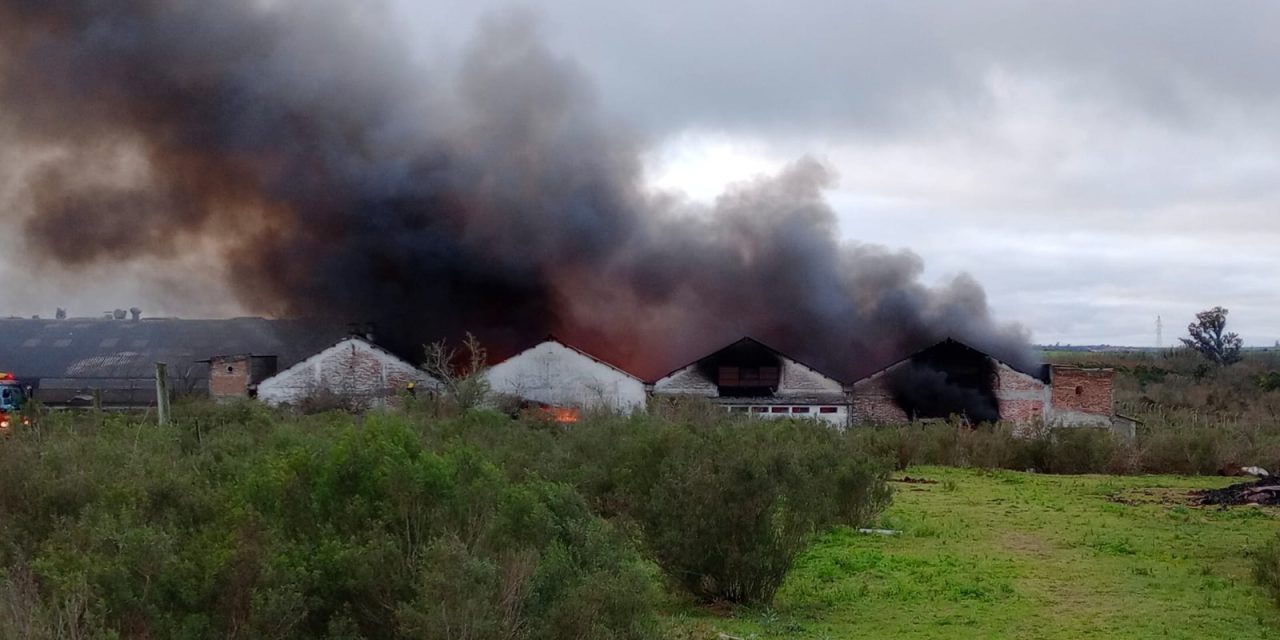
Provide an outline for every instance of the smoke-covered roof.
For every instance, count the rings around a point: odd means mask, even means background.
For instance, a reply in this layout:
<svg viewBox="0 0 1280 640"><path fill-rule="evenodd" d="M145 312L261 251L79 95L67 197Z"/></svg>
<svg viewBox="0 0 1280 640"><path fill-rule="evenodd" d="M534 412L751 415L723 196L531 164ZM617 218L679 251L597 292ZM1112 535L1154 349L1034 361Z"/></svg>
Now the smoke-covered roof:
<svg viewBox="0 0 1280 640"><path fill-rule="evenodd" d="M0 371L12 371L18 378L34 382L47 379L128 379L153 377L155 362L167 362L172 377L191 379L207 378L207 364L199 362L216 355L235 354L276 355L281 368L288 367L330 344L343 335L346 328L316 322L254 318L195 320L165 318L129 320L73 318L61 320L0 319Z"/></svg>

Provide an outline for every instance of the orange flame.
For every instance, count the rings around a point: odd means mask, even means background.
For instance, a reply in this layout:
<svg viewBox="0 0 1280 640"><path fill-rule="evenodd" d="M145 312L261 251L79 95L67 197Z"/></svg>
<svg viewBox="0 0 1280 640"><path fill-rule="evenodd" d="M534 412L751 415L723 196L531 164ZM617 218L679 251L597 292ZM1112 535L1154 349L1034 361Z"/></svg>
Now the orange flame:
<svg viewBox="0 0 1280 640"><path fill-rule="evenodd" d="M555 423L568 424L577 423L580 418L580 410L576 408L566 407L550 407L543 410Z"/></svg>

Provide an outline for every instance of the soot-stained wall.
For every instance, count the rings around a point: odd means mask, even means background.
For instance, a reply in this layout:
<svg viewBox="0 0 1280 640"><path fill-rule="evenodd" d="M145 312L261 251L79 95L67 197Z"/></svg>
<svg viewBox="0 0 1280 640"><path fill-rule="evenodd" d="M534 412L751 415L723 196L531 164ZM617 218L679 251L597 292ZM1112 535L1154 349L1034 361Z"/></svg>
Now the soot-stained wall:
<svg viewBox="0 0 1280 640"><path fill-rule="evenodd" d="M1105 369L1092 369L1055 365L1049 368L1049 382L1015 369L986 355L981 354L992 372L991 399L999 410L995 418L1021 426L1043 423L1055 426L1109 426L1114 416L1113 401L1114 371ZM901 386L905 381L929 380L919 372L922 362L945 366L953 358L933 358L926 360L913 357L852 384L851 390L854 422L876 424L903 423L913 418L946 417L910 412L912 405L903 406ZM946 400L973 400L961 394L953 393L949 395L937 394L932 398L934 413L946 409ZM958 402L951 407L953 413L961 414L967 405ZM928 384L914 391L917 397L930 393ZM982 370L965 364L963 371L973 372Z"/></svg>

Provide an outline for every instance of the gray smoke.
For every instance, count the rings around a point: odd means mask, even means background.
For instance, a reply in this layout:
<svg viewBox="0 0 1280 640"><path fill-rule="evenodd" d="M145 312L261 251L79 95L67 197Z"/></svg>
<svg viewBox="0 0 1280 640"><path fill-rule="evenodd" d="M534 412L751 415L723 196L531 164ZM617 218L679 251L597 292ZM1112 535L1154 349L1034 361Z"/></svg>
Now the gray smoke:
<svg viewBox="0 0 1280 640"><path fill-rule="evenodd" d="M26 206L5 214L23 230L31 260L81 271L198 251L212 254L244 307L262 313L375 322L392 347L414 356L422 342L474 331L500 355L551 332L647 376L746 333L844 377L859 375L950 335L1023 368L1034 366L1020 329L993 323L981 286L964 275L938 288L921 283L922 260L910 252L840 241L835 216L822 193L835 179L824 165L806 157L774 176L734 186L706 208L645 188L641 168L642 142L598 108L580 69L547 49L524 13L485 22L459 60L427 71L412 64L382 5L319 0L201 2L195 0L0 0L0 121L38 164L20 183Z"/></svg>

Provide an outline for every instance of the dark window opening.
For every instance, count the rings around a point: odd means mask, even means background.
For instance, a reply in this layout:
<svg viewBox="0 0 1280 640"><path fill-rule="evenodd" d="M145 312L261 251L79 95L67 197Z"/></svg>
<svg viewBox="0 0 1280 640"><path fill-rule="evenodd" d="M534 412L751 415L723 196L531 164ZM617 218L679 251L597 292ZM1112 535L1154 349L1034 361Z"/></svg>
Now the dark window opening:
<svg viewBox="0 0 1280 640"><path fill-rule="evenodd" d="M736 412L744 413L748 411L748 407L744 406L735 406L731 407L731 411Z"/></svg>
<svg viewBox="0 0 1280 640"><path fill-rule="evenodd" d="M764 413L767 411L767 407L752 407L750 412L757 413Z"/></svg>
<svg viewBox="0 0 1280 640"><path fill-rule="evenodd" d="M794 414L802 414L809 413L810 409L807 407L793 407L791 411Z"/></svg>
<svg viewBox="0 0 1280 640"><path fill-rule="evenodd" d="M821 407L820 413L828 414L837 413L839 408L835 407Z"/></svg>
<svg viewBox="0 0 1280 640"><path fill-rule="evenodd" d="M780 380L780 371L778 367L757 367L753 368L725 366L718 369L718 385L722 387L776 387Z"/></svg>
<svg viewBox="0 0 1280 640"><path fill-rule="evenodd" d="M721 397L765 397L773 395L780 384L782 361L780 357L764 346L751 340L744 339L699 361L696 366L705 377L717 385Z"/></svg>
<svg viewBox="0 0 1280 640"><path fill-rule="evenodd" d="M1079 396L1083 394L1083 387L1081 386L1076 386L1074 392L1075 390L1075 395Z"/></svg>
<svg viewBox="0 0 1280 640"><path fill-rule="evenodd" d="M772 407L771 410L772 413L788 413L788 407Z"/></svg>

